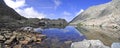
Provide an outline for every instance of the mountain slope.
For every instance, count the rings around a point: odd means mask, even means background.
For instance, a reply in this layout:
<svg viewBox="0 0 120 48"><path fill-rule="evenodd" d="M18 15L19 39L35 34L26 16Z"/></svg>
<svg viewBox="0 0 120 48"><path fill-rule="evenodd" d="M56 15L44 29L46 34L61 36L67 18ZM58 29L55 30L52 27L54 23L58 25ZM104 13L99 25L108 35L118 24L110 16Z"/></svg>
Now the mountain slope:
<svg viewBox="0 0 120 48"><path fill-rule="evenodd" d="M72 25L72 24L76 25L80 23L80 24L89 25L93 25L100 26L98 25L103 26L120 26L120 22L119 24L120 20L119 18L120 18L119 14L120 16L120 0L112 0L112 1L108 3L95 6L93 6L89 8L73 19L70 24Z"/></svg>
<svg viewBox="0 0 120 48"><path fill-rule="evenodd" d="M0 0L0 19L4 19L2 18L6 19L4 18L8 19L9 18L19 20L26 19L26 18L20 15L14 10L6 5L4 1L5 0Z"/></svg>
<svg viewBox="0 0 120 48"><path fill-rule="evenodd" d="M22 23L22 22L26 22L24 21L28 19L20 15L13 9L9 7L5 4L4 0L0 0L0 29L3 28L11 28L23 26Z"/></svg>

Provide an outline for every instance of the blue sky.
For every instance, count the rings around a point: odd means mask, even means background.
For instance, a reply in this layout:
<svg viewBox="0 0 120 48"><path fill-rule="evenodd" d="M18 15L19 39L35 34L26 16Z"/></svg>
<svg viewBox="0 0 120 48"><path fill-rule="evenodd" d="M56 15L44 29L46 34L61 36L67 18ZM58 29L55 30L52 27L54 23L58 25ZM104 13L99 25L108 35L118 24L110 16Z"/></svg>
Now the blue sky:
<svg viewBox="0 0 120 48"><path fill-rule="evenodd" d="M89 7L95 5L97 5L109 2L112 0L5 0L6 4L14 9L20 14L23 16L27 17L28 18L48 18L52 19L63 18L67 20L68 21L70 21L79 14L83 11L87 9Z"/></svg>

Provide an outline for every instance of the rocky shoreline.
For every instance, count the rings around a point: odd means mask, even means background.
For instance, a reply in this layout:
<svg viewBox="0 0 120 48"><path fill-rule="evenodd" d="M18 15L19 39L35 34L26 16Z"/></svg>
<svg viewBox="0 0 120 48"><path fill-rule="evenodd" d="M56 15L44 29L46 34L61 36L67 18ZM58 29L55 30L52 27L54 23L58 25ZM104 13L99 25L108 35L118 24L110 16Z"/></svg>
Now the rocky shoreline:
<svg viewBox="0 0 120 48"><path fill-rule="evenodd" d="M0 33L0 40L1 48L18 48L29 47L27 48L33 47L30 45L35 44L40 44L46 37L47 36L40 33L31 31L18 30L14 31L6 30L1 30Z"/></svg>

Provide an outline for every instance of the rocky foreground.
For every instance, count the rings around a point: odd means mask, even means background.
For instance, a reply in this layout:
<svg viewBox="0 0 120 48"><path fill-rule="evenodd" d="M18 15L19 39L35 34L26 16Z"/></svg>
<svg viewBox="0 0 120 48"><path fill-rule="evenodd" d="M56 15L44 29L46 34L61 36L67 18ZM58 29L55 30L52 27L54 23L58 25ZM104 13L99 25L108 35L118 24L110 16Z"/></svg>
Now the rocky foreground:
<svg viewBox="0 0 120 48"><path fill-rule="evenodd" d="M0 33L0 42L1 46L0 47L3 48L34 48L33 45L36 44L41 44L41 43L46 37L46 36L40 33L29 31L18 30L16 31L5 30L1 30Z"/></svg>

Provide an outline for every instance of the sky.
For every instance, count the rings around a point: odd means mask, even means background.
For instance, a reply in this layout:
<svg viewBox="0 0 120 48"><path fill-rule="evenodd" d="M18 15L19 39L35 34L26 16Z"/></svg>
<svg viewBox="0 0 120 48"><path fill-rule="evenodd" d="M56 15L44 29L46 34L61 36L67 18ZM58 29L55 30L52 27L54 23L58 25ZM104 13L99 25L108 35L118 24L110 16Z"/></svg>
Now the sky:
<svg viewBox="0 0 120 48"><path fill-rule="evenodd" d="M65 19L69 22L70 21L74 18L79 14L85 10L92 6L101 4L106 3L112 1L110 0L4 0L8 6L9 6L19 13L21 15L28 18L40 18L38 19L45 18L56 19L61 18Z"/></svg>

